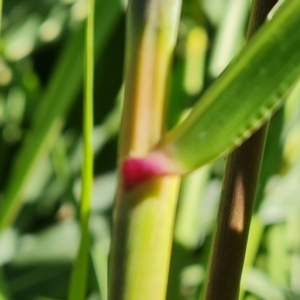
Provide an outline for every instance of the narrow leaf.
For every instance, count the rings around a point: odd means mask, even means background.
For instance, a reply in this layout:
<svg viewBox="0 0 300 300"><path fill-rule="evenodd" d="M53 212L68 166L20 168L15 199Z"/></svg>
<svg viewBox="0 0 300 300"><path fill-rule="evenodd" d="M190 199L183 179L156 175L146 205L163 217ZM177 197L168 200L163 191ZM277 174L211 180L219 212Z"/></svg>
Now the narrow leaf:
<svg viewBox="0 0 300 300"><path fill-rule="evenodd" d="M148 175L143 177L176 173L185 173L193 170L227 153L237 147L265 122L270 116L283 102L283 97L296 82L300 75L300 28L299 23L300 1L287 0L277 11L273 19L262 27L260 31L213 85L208 90L185 121L180 125L166 134L147 158L141 161L151 163L152 167ZM126 160L127 168L130 163L131 159ZM141 164L134 163L141 169ZM154 158L159 156L159 162Z"/></svg>
<svg viewBox="0 0 300 300"><path fill-rule="evenodd" d="M88 12L86 24L85 49L84 88L83 111L83 160L81 186L82 186L80 207L81 235L81 241L79 249L72 273L68 299L71 300L76 300L85 299L88 274L89 242L90 242L89 227L89 219L90 215L93 181L93 128L93 101L94 79L94 18L95 0L89 0L87 3Z"/></svg>

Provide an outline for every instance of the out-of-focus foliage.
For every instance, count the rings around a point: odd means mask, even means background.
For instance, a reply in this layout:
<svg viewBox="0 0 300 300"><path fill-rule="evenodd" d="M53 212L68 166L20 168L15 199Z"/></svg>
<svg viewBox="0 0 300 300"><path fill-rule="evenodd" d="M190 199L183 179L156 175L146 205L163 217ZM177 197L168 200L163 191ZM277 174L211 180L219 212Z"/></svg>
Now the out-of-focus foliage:
<svg viewBox="0 0 300 300"><path fill-rule="evenodd" d="M7 189L16 179L14 175L19 173L15 166L18 157L26 150L26 141L29 135L36 136L36 123L50 116L63 101L68 103L60 116L61 133L53 135L53 141L38 159L21 195L22 207L12 225L2 232L0 240L2 273L1 280L1 289L4 299L37 299L41 296L65 299L68 291L70 270L76 254L79 238L79 229L77 219L78 202L80 197L80 169L81 163L82 85L81 81L83 66L83 22L86 16L86 1L4 1L2 44L0 73L1 123L0 149L1 205L6 199ZM116 161L116 138L120 112L120 102L123 68L124 36L124 20L122 4L117 1L97 1L96 57L95 108L94 148L96 156L93 207L91 222L93 245L91 260L91 276L88 295L91 300L105 295L105 281L110 229L110 216L116 181L114 173ZM70 67L66 66L67 54L73 54ZM46 108L44 101L48 101L48 109L41 120L41 111Z"/></svg>
<svg viewBox="0 0 300 300"><path fill-rule="evenodd" d="M66 299L71 268L75 257L79 240L78 205L80 193L81 139L82 115L82 60L81 56L83 40L82 28L86 13L85 0L4 0L0 65L0 208L5 199L7 189L16 178L13 177L16 162L25 147L27 138L34 130L43 103L51 85L58 77L60 82L59 88L71 91L65 94L63 90L55 91L43 116L45 119L59 103L61 93L69 98L51 142L38 158L21 195L21 206L14 221L0 235L0 299L24 300L29 299ZM246 266L242 282L243 299L300 299L300 243L298 231L300 218L299 167L300 89L297 85L288 96L285 109L278 113L272 121L266 149L253 225L248 246ZM95 78L95 126L94 130L95 168L94 193L91 220L92 244L90 254L90 273L87 300L106 299L107 264L110 240L113 199L116 187L116 143L120 117L125 33L124 14L124 3L116 0L106 1L98 0L96 14L97 24L96 35L100 36L100 45L96 53ZM243 45L251 1L218 0L210 1L184 0L182 16L172 71L168 117L170 128L183 117L207 87L220 73ZM179 203L175 233L168 294L168 300L183 300L198 299L203 282L223 172L223 159L183 179L180 197L186 200ZM63 76L59 75L58 71L66 59L63 55L74 44L74 68L67 68Z"/></svg>

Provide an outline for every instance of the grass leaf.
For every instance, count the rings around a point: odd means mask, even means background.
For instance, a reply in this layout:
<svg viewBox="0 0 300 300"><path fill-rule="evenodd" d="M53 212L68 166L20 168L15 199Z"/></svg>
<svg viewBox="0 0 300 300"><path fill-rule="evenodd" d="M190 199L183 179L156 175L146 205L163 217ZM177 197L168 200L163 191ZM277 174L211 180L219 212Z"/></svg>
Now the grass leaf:
<svg viewBox="0 0 300 300"><path fill-rule="evenodd" d="M227 153L238 146L263 124L282 103L283 97L296 82L300 75L300 54L298 50L300 45L300 29L299 24L300 2L291 0L285 2L278 10L271 21L267 22L248 45L218 79L205 94L185 121L165 135L155 148L155 153L159 153L162 165L161 164L158 174L170 174L177 170L183 173L191 171ZM177 166L173 167L175 162Z"/></svg>

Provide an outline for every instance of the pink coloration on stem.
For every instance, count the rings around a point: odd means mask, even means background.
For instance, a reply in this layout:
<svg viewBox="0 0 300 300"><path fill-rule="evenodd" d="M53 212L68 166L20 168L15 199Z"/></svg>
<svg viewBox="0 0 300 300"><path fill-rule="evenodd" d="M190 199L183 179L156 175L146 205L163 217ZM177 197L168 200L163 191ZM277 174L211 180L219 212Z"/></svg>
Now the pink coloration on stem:
<svg viewBox="0 0 300 300"><path fill-rule="evenodd" d="M181 170L174 165L169 158L167 158L164 154L157 152L153 152L148 156L144 158L138 158L130 157L124 160L121 167L121 171L123 179L123 185L124 189L128 191L134 188L140 184L148 180L159 176L181 174Z"/></svg>
<svg viewBox="0 0 300 300"><path fill-rule="evenodd" d="M151 160L150 163L147 159L137 158L127 158L123 163L122 167L123 183L125 190L130 190L136 186L151 178L156 177L154 176L160 175L159 169Z"/></svg>

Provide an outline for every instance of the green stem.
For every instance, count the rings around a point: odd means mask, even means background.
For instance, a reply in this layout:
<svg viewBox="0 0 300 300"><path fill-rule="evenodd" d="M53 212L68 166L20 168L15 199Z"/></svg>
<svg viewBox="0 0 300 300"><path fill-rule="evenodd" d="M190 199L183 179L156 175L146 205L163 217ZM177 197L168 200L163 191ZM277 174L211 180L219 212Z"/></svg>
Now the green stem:
<svg viewBox="0 0 300 300"><path fill-rule="evenodd" d="M2 25L2 16L3 4L3 0L0 0L0 41L1 39Z"/></svg>
<svg viewBox="0 0 300 300"><path fill-rule="evenodd" d="M244 33L244 29L247 21L247 16L249 9L249 0L243 0L237 1L233 0L229 0L226 9L222 22L219 27L212 52L211 62L209 67L209 71L212 76L217 77L226 67L240 48L242 43Z"/></svg>
<svg viewBox="0 0 300 300"><path fill-rule="evenodd" d="M174 176L151 180L131 191L124 190L122 177L121 179L116 201L111 257L109 285L109 300L164 300L166 293L170 256L173 233L173 225L177 200L179 181L178 176ZM131 0L128 4L126 60L124 105L120 138L120 147L119 156L120 160L132 155L140 157L146 155L164 131L165 123L165 111L168 88L169 73L172 55L177 35L181 4L181 0Z"/></svg>
<svg viewBox="0 0 300 300"><path fill-rule="evenodd" d="M89 218L90 214L92 193L93 175L93 141L92 137L93 133L93 98L94 76L94 12L95 0L88 0L88 12L86 29L85 54L85 69L84 92L83 125L83 158L82 181L82 189L80 210L81 230L81 241L79 250L73 271L71 280L71 284L69 294L69 300L75 300L85 299L88 271L89 243Z"/></svg>
<svg viewBox="0 0 300 300"><path fill-rule="evenodd" d="M262 223L260 219L257 215L254 215L251 220L251 225L249 231L247 248L246 250L243 268L243 271L241 279L241 287L239 293L239 300L243 300L245 296L246 292L245 288L245 284L247 276L247 273L250 268L254 263L258 253L259 246L260 246L264 231L265 227Z"/></svg>
<svg viewBox="0 0 300 300"><path fill-rule="evenodd" d="M83 125L83 152L84 158L83 162L82 189L81 218L83 228L87 228L89 219L91 197L92 193L93 171L93 98L94 76L93 72L94 68L94 10L95 0L88 0L88 14L86 32L86 49L85 58L86 62L85 81L84 106Z"/></svg>
<svg viewBox="0 0 300 300"><path fill-rule="evenodd" d="M288 258L289 253L286 241L286 237L287 229L286 223L282 223L280 224L275 224L269 228L267 236L267 247L268 254L266 257L267 268L267 272L269 275L271 280L276 284L281 287L288 286L289 282L289 275L285 267L288 265L289 256Z"/></svg>
<svg viewBox="0 0 300 300"><path fill-rule="evenodd" d="M2 267L0 270L0 300L9 300L12 298L9 295L8 291L7 284L4 277Z"/></svg>
<svg viewBox="0 0 300 300"><path fill-rule="evenodd" d="M244 260L249 230L254 202L264 148L268 125L265 125L229 156L226 169L216 231L208 279L205 292L205 300L220 299L229 300L238 299L240 281ZM275 5L276 0L265 1L257 0L253 3L248 35L249 40L262 24L271 8Z"/></svg>
<svg viewBox="0 0 300 300"><path fill-rule="evenodd" d="M198 245L201 234L201 226L199 218L199 208L203 205L202 203L206 186L209 179L211 167L207 165L192 173L185 177L182 182L181 187L179 201L179 206L177 211L176 222L174 232L174 243L173 247L168 288L168 300L182 299L181 283L183 270L188 266L196 262L194 252Z"/></svg>

